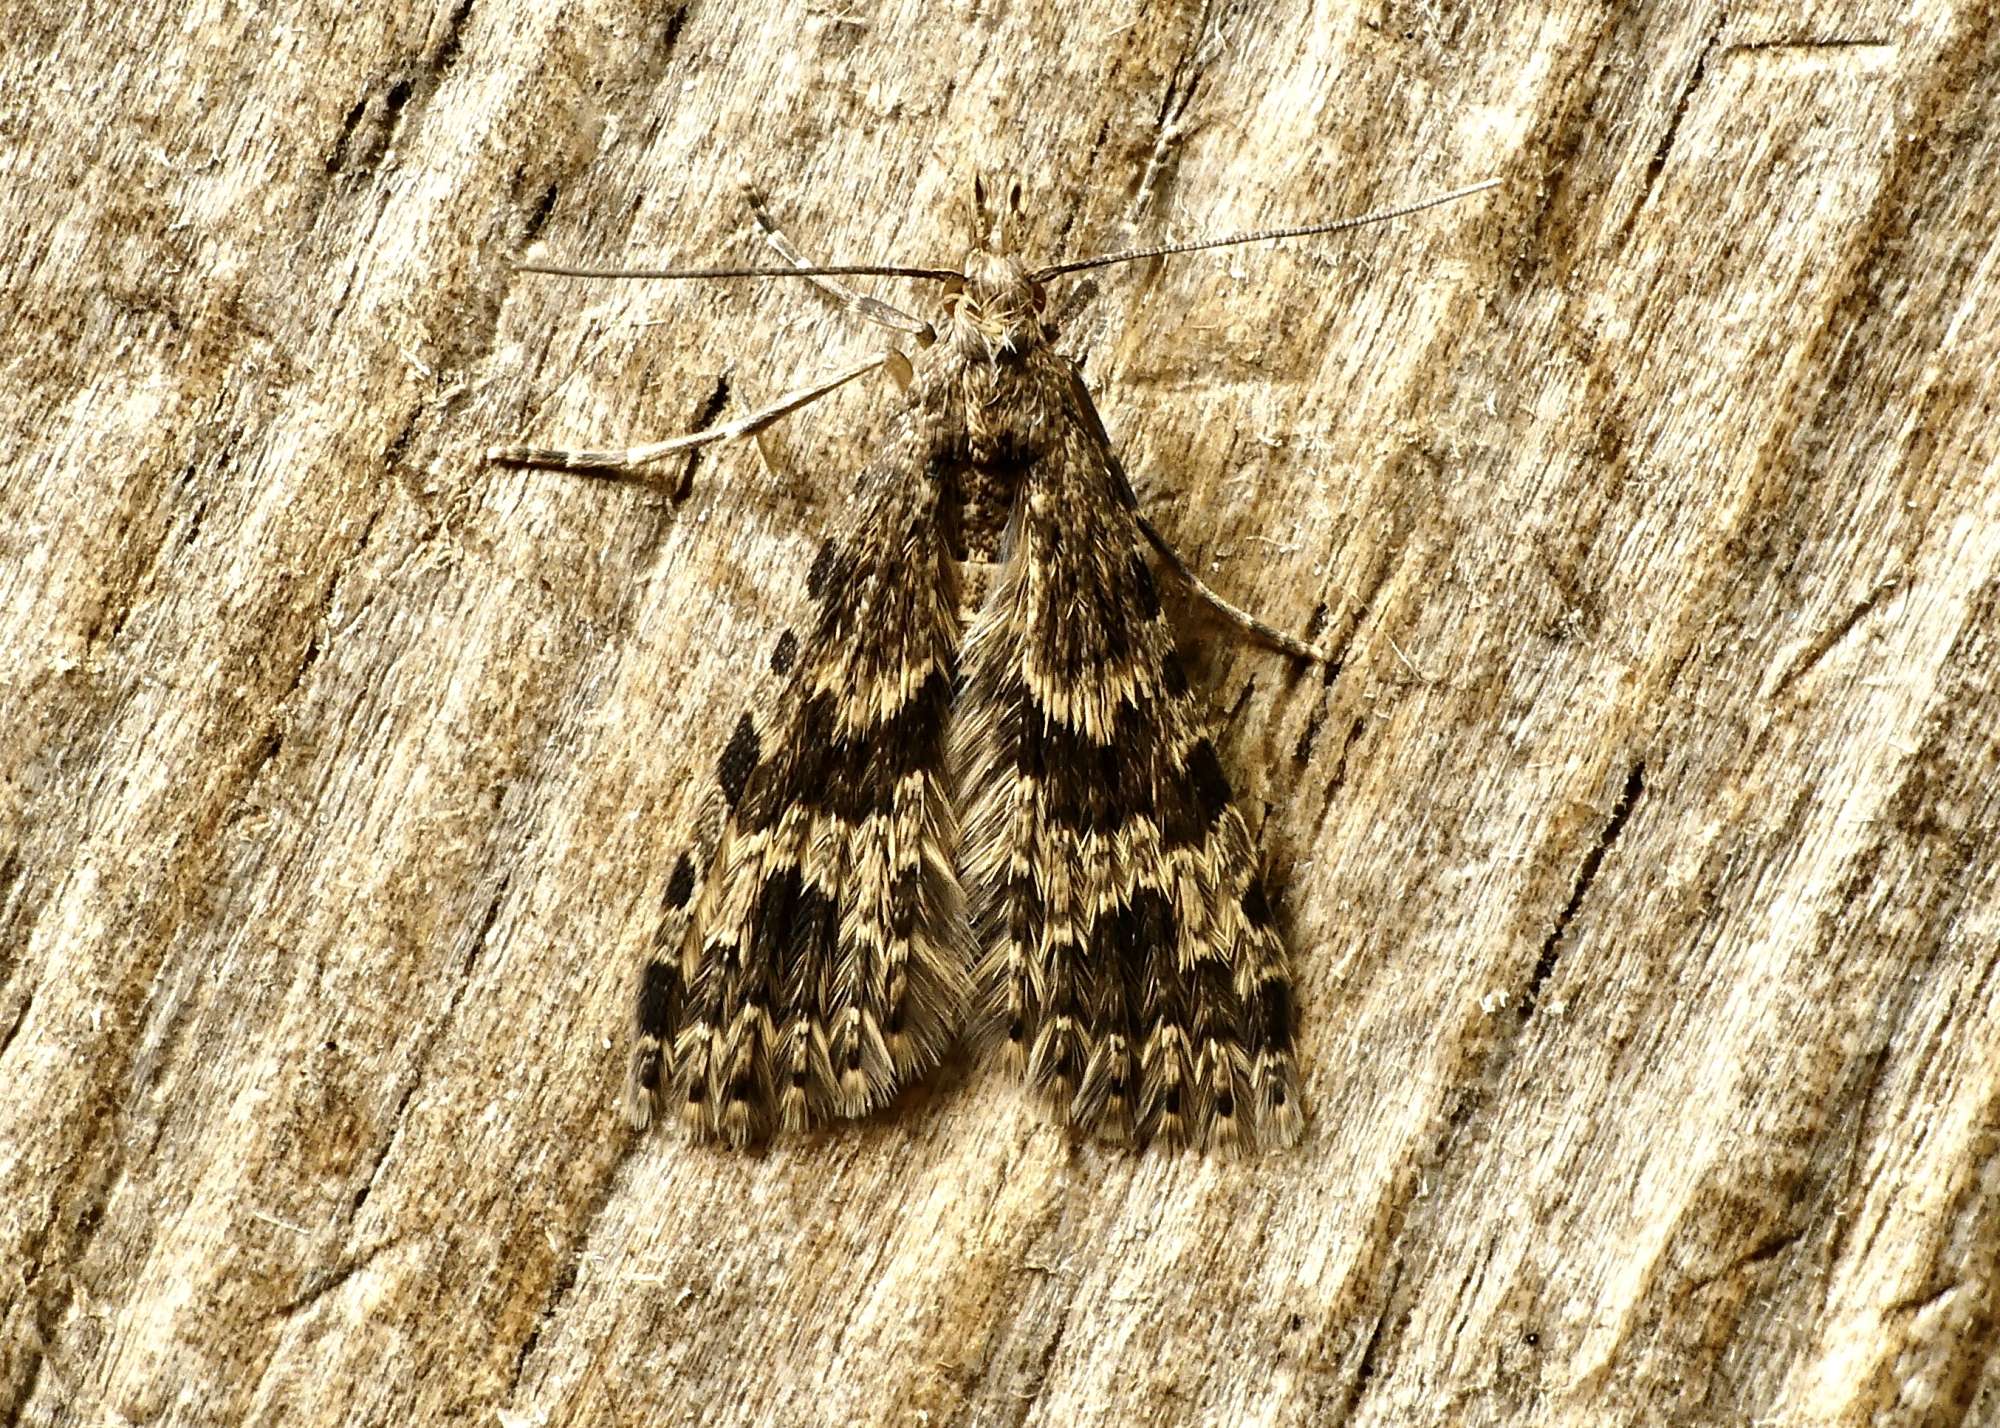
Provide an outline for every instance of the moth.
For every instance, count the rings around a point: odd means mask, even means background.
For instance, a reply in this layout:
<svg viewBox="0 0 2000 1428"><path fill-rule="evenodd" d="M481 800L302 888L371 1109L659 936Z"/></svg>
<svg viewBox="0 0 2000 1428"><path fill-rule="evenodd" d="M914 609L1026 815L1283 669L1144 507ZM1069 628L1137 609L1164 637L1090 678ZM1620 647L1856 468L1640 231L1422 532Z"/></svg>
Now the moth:
<svg viewBox="0 0 2000 1428"><path fill-rule="evenodd" d="M853 314L914 339L915 362L893 348L721 427L616 452L496 446L490 460L587 472L627 471L712 441L750 434L847 382L886 366L902 386L901 405L859 477L857 498L810 565L804 615L768 651L776 693L740 715L714 766L713 792L671 868L638 994L626 1113L637 1127L668 1111L697 1136L739 1147L878 1109L936 1065L960 1036L1004 1047L1006 1059L1071 1128L1107 1140L1266 1148L1292 1144L1303 1126L1294 984L1258 861L1162 605L1153 560L1242 626L1303 658L1318 655L1210 592L1145 518L1075 363L1057 351L1047 285L1064 275L1143 257L1333 231L1402 215L1493 186L1491 181L1416 204L1346 220L1030 267L1014 251L1020 188L1000 207L974 182L975 244L955 269L813 264L792 246L753 193L751 208L785 267L633 270L522 264L528 272L620 277L808 277ZM937 285L935 320L919 319L838 281L867 275L911 277Z"/></svg>

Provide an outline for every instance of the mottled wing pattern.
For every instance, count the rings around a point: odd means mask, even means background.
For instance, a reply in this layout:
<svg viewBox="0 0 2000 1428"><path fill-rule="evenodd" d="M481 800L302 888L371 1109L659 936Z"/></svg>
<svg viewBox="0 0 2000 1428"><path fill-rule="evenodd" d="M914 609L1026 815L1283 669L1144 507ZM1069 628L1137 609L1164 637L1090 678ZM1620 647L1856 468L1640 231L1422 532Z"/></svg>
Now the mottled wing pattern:
<svg viewBox="0 0 2000 1428"><path fill-rule="evenodd" d="M741 1145L833 1118L864 1115L937 1062L955 1035L969 996L970 933L956 866L958 832L944 754L959 636L956 573L940 531L941 501L912 412L904 414L862 477L862 496L845 531L824 544L806 582L810 615L778 638L769 660L783 692L736 723L716 766L717 800L668 877L659 930L641 981L628 1113L643 1126L657 1108L678 1113L693 1132Z"/></svg>
<svg viewBox="0 0 2000 1428"><path fill-rule="evenodd" d="M1062 402L1033 460L1017 506L1006 565L967 637L953 754L965 792L966 884L975 890L976 978L987 1013L1027 1077L1071 1124L1108 1139L1155 1138L1213 1146L1290 1144L1303 1122L1293 1050L1295 1018L1292 984L1248 831L1238 812L1179 659L1143 551L1131 493L1074 368L1067 368Z"/></svg>

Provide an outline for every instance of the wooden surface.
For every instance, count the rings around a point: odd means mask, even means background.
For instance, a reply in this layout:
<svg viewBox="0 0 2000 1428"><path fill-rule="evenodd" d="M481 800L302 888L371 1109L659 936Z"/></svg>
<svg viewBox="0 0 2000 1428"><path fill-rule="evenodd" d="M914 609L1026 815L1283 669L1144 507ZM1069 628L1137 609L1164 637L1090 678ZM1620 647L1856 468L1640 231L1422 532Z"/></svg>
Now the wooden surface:
<svg viewBox="0 0 2000 1428"><path fill-rule="evenodd" d="M0 1421L38 1423L1915 1424L2000 1422L2000 316L2000 26L1988 4L1339 6L1008 3L93 7L19 0L0 21L0 552ZM893 389L867 383L693 467L691 493L484 466L492 441L630 442L728 417L875 344L796 284L594 285L513 275L527 245L596 260L740 261L761 254L734 185L754 173L800 243L829 259L956 262L959 201L975 168L1021 175L1048 256L1346 213L1499 174L1503 191L1364 235L1108 270L1067 333L1150 513L1221 590L1341 651L1330 682L1186 612L1231 771L1286 897L1314 1119L1296 1152L1248 1164L1072 1149L995 1068L960 1062L875 1122L745 1157L627 1133L615 1113L629 991L674 840Z"/></svg>

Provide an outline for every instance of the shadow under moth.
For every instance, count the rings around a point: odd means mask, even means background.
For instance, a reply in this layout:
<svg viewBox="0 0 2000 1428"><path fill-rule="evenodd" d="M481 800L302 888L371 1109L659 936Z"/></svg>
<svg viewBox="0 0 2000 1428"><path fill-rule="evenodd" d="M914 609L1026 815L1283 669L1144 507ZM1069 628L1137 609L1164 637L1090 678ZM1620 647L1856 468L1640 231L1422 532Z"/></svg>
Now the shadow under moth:
<svg viewBox="0 0 2000 1428"><path fill-rule="evenodd" d="M626 471L708 442L752 433L848 381L887 366L904 392L840 529L821 544L806 581L806 611L768 654L779 695L740 717L716 761L713 789L666 881L660 922L640 979L627 1109L636 1126L672 1112L696 1135L742 1146L877 1109L936 1065L959 1036L1004 1047L1006 1058L1069 1126L1104 1139L1263 1148L1292 1144L1303 1125L1293 983L1258 863L1164 614L1148 552L1225 615L1299 657L1319 656L1209 592L1143 516L1076 365L1056 350L1045 285L1058 276L1134 258L1317 233L1384 220L1491 187L1494 180L1403 208L1322 224L1027 267L1011 251L1019 188L995 217L975 184L975 246L958 269L810 264L750 197L782 268L624 270L523 264L523 271L611 277L807 277L855 315L913 338L915 363L892 349L723 426L619 452L494 447L492 461L590 472ZM909 276L938 284L934 325L846 287L851 276Z"/></svg>

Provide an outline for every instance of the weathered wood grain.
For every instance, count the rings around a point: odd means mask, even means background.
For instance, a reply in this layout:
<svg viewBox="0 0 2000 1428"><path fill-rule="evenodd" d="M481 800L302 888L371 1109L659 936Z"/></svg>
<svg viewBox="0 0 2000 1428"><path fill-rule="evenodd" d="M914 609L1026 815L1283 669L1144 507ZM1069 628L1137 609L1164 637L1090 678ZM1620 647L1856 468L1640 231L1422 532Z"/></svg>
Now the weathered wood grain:
<svg viewBox="0 0 2000 1428"><path fill-rule="evenodd" d="M2000 23L1985 2L1844 5L888 5L73 7L19 0L0 21L0 553L0 1420L39 1423L2000 1423L2000 184ZM754 172L799 240L829 259L956 259L956 199L977 167L1024 178L1050 255L1352 211L1498 173L1503 191L1365 236L1108 270L1068 335L1152 515L1221 590L1342 652L1329 680L1188 616L1234 777L1280 878L1299 964L1313 1121L1297 1153L1247 1164L1073 1150L992 1067L957 1065L877 1122L747 1158L628 1135L615 1115L628 990L673 843L891 391L863 386L692 468L690 494L481 465L490 442L645 440L739 412L875 342L786 284L597 286L514 275L526 244L587 258L738 259L758 252L733 184Z"/></svg>

